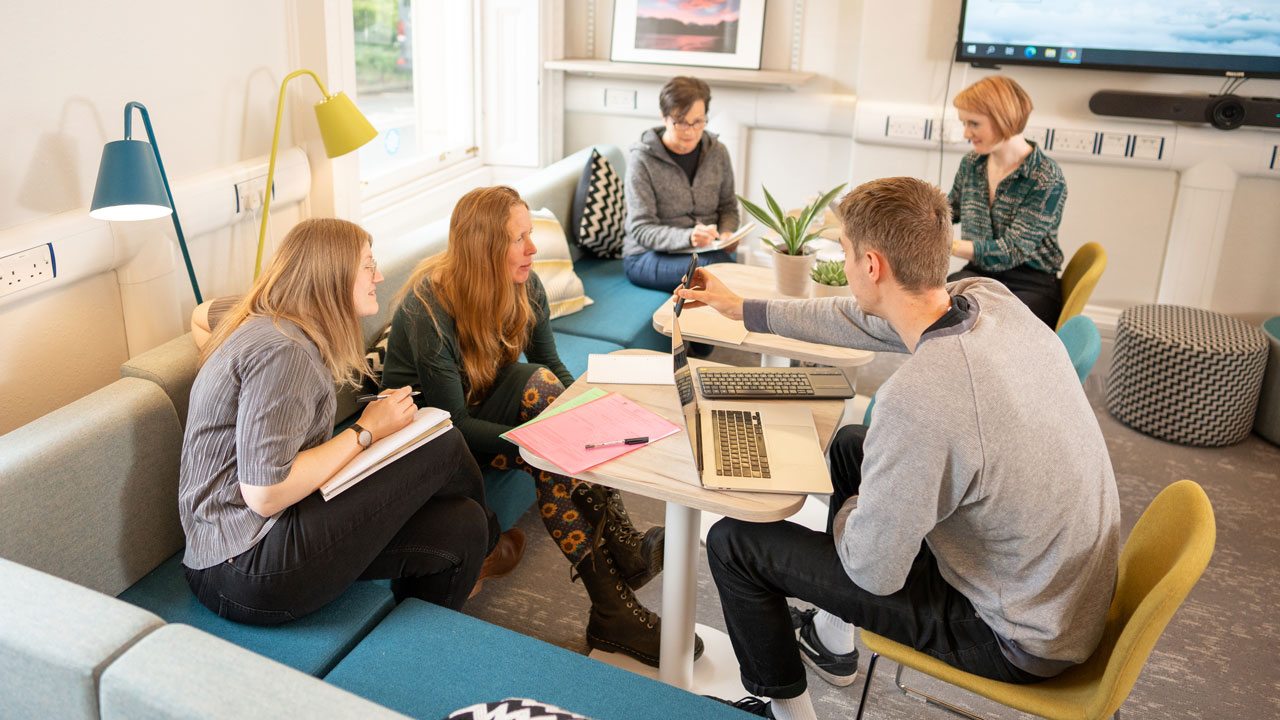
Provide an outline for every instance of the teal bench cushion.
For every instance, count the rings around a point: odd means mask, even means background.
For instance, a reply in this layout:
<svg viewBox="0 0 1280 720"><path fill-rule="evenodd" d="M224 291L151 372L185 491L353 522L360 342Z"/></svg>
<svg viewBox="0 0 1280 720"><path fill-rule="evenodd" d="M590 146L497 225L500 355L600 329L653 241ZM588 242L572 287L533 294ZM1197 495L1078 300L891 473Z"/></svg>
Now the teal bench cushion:
<svg viewBox="0 0 1280 720"><path fill-rule="evenodd" d="M582 258L574 263L575 271L583 281L585 293L596 302L580 311L551 321L555 332L611 342L626 348L635 348L670 351L670 340L651 328L653 311L669 298L669 294L635 286L626 277L620 260Z"/></svg>
<svg viewBox="0 0 1280 720"><path fill-rule="evenodd" d="M593 718L644 717L709 720L745 717L741 712L730 707L439 606L407 598L390 614L324 678L328 682L411 717L436 719L474 703L514 697L533 698Z"/></svg>
<svg viewBox="0 0 1280 720"><path fill-rule="evenodd" d="M392 610L395 602L386 583L357 582L335 601L316 613L283 625L262 627L239 624L219 617L199 603L187 584L181 564L181 551L119 595L120 599L155 613L169 623L182 623L193 626L232 643L314 676L322 677L383 618Z"/></svg>
<svg viewBox="0 0 1280 720"><path fill-rule="evenodd" d="M517 469L501 470L494 468L484 468L482 472L486 496L486 503L495 513L503 530L510 529L536 500L536 493L533 480L528 473Z"/></svg>

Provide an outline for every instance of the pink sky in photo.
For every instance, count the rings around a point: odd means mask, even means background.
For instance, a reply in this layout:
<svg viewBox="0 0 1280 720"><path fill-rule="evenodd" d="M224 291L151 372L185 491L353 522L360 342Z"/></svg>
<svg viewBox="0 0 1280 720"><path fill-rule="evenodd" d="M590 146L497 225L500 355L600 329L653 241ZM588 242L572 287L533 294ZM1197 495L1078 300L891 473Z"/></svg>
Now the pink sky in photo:
<svg viewBox="0 0 1280 720"><path fill-rule="evenodd" d="M674 19L687 23L709 25L724 21L734 21L738 19L740 0L637 0L637 17L667 19Z"/></svg>

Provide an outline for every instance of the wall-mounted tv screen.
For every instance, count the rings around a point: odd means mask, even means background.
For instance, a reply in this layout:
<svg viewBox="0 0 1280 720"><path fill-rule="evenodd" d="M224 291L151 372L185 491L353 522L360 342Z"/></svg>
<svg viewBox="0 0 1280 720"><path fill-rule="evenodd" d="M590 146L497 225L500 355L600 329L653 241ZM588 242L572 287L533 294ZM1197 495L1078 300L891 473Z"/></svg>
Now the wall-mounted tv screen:
<svg viewBox="0 0 1280 720"><path fill-rule="evenodd" d="M965 0L961 13L957 61L987 64L1008 64L1249 77L1280 78L1280 0L1234 0L1225 3L1206 0Z"/></svg>

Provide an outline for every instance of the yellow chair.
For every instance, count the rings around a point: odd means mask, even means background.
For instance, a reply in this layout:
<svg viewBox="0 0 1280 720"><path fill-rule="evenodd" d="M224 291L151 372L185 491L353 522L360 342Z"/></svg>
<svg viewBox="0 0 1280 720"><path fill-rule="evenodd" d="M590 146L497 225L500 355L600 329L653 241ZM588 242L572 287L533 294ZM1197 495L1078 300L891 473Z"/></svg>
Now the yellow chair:
<svg viewBox="0 0 1280 720"><path fill-rule="evenodd" d="M1120 555L1116 589L1099 646L1087 661L1048 681L1024 685L1010 684L982 678L959 670L911 648L863 630L862 641L872 652L857 717L861 718L875 665L880 654L900 664L895 682L901 690L969 718L980 717L901 684L902 666L911 668L1010 707L1055 720L1090 720L1119 715L1119 708L1131 690L1149 654L1177 608L1200 577L1212 554L1216 533L1213 509L1200 485L1185 479L1167 487L1154 499L1138 521Z"/></svg>
<svg viewBox="0 0 1280 720"><path fill-rule="evenodd" d="M1102 246L1096 242L1089 242L1078 249L1069 262L1062 274L1060 282L1063 305L1055 330L1059 330L1068 319L1081 313L1106 267L1107 255Z"/></svg>

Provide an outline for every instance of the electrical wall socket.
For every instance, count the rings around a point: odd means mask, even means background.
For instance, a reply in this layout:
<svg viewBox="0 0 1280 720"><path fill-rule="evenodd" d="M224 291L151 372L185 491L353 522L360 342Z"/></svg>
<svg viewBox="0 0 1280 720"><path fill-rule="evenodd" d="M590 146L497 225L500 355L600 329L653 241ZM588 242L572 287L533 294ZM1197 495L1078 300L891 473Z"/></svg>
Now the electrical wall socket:
<svg viewBox="0 0 1280 720"><path fill-rule="evenodd" d="M262 206L265 196L264 191L266 184L266 174L234 184L234 188L236 196L236 214L251 212ZM272 199L275 199L273 194Z"/></svg>
<svg viewBox="0 0 1280 720"><path fill-rule="evenodd" d="M924 118L908 116L888 116L885 133L887 137L920 140L927 140L927 123Z"/></svg>
<svg viewBox="0 0 1280 720"><path fill-rule="evenodd" d="M51 244L45 244L21 251L0 258L0 297L18 291L55 278L55 267Z"/></svg>
<svg viewBox="0 0 1280 720"><path fill-rule="evenodd" d="M1096 137L1096 133L1091 131L1071 130L1054 130L1053 150L1059 152L1073 152L1089 154L1093 154Z"/></svg>
<svg viewBox="0 0 1280 720"><path fill-rule="evenodd" d="M635 109L637 106L637 92L634 90L629 90L610 88L605 88L604 107L612 109Z"/></svg>
<svg viewBox="0 0 1280 720"><path fill-rule="evenodd" d="M1164 145L1164 138L1157 136L1136 136L1133 149L1132 156L1137 159L1157 160L1161 159Z"/></svg>

